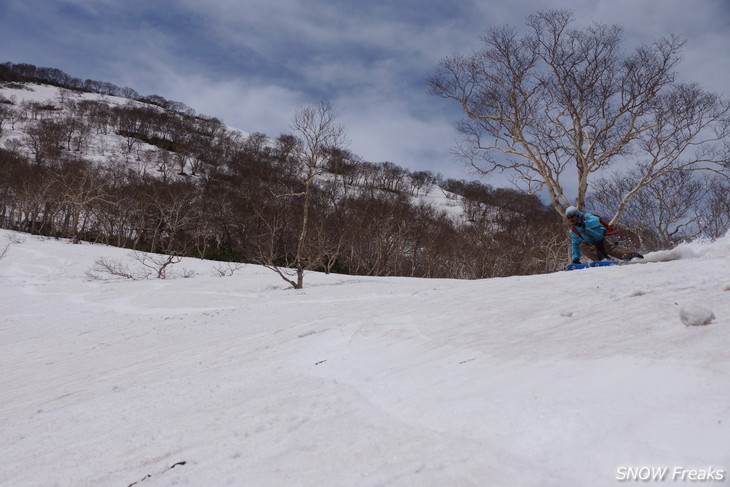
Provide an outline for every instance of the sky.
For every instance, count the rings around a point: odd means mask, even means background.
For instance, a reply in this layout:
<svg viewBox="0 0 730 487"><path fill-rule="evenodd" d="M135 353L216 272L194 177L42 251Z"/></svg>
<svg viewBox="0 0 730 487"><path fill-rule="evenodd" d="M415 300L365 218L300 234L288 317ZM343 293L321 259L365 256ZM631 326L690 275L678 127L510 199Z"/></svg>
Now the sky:
<svg viewBox="0 0 730 487"><path fill-rule="evenodd" d="M460 180L476 178L451 152L458 138L454 123L460 118L459 106L429 94L426 80L443 57L455 53L468 54L479 48L481 35L489 28L509 24L522 29L528 15L545 8L570 8L579 24L602 23L624 26L627 49L674 32L687 40L680 77L727 96L730 69L730 0L461 0L455 3L438 0L391 0L387 2L354 0L1 0L0 9L0 62L24 63L57 68L76 78L100 80L132 88L142 95L157 95L186 104L199 113L219 118L229 126L251 133L260 132L272 137L291 132L290 122L295 109L327 100L335 106L338 118L348 129L350 151L369 162L393 162L412 171L427 170ZM509 184L502 176L482 180L497 187Z"/></svg>

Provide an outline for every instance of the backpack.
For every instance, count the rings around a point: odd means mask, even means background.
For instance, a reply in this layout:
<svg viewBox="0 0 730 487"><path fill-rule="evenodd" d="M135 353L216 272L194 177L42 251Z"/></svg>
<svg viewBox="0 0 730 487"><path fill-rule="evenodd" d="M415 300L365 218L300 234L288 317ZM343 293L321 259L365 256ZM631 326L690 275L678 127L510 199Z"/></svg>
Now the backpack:
<svg viewBox="0 0 730 487"><path fill-rule="evenodd" d="M590 214L597 217L600 223L605 229L604 236L608 236L613 235L620 233L620 230L609 223L610 219L602 215L596 213L590 212L584 212L584 214ZM579 232L575 228L574 226L571 226L571 230L575 233L580 236Z"/></svg>

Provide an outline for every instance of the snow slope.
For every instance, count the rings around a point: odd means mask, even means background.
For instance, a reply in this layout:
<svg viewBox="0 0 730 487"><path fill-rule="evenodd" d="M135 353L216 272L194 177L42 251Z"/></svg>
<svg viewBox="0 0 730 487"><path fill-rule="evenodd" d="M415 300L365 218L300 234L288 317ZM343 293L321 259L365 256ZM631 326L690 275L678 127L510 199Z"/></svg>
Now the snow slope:
<svg viewBox="0 0 730 487"><path fill-rule="evenodd" d="M60 108L65 106L62 99L76 102L91 101L107 104L111 107L130 106L158 108L153 105L129 99L101 94L76 91L38 83L16 83L4 84L0 82L0 101L4 100L11 101L10 109L15 111L20 110L22 105L31 103L54 106ZM127 142L124 137L111 131L106 134L92 133L81 156L102 165L118 164L117 158L126 153ZM465 216L462 202L463 198L440 188L433 183L420 190L419 195L410 197L413 204L426 204L445 212L457 221L465 221ZM6 122L0 131L0 148L11 147L29 158L34 156L24 142L29 125L37 121L25 118L23 121L12 123ZM155 174L155 164L149 162L150 157L144 157L142 153L157 154L166 151L138 140L134 156L130 156L126 162L128 166L142 172ZM229 135L235 138L247 138L250 134L241 130L223 125ZM62 109L45 116L58 117L68 113ZM332 180L334 176L326 174L321 177L326 180ZM173 176L180 169L176 168L169 176ZM195 172L189 168L188 174Z"/></svg>
<svg viewBox="0 0 730 487"><path fill-rule="evenodd" d="M45 84L25 82L4 84L0 82L0 100L10 101L10 109L14 111L23 111L22 105L35 103L53 106L60 110L51 112L45 117L58 118L69 114L67 104L63 100L75 102L91 101L105 104L112 108L126 106L132 106L162 110L154 105L126 98L87 92L79 92ZM102 134L92 131L82 153L73 153L100 164L111 164L122 154L126 153L125 148L127 144L124 137L113 132ZM28 127L38 121L27 117L14 123L6 123L0 133L0 147L13 147L25 156L32 157L32 153L22 140L26 137ZM136 154L129 159L139 161L142 157L143 152L158 153L163 150L138 140L134 150ZM243 138L248 137L248 133L229 127L225 127L228 132Z"/></svg>
<svg viewBox="0 0 730 487"><path fill-rule="evenodd" d="M252 264L227 277L215 276L217 263L190 259L176 265L178 274L196 272L195 277L160 280L88 280L84 275L100 257L136 264L126 250L85 243L77 245L0 230L0 251L10 245L0 264L0 485L14 486L592 486L616 485L629 468L663 467L669 481L677 468L719 471L727 478L730 464L730 237L646 256L648 263L534 276L472 281L358 277L307 273L304 291L290 290L278 276ZM709 311L716 317L706 326L685 326L680 315L698 316Z"/></svg>

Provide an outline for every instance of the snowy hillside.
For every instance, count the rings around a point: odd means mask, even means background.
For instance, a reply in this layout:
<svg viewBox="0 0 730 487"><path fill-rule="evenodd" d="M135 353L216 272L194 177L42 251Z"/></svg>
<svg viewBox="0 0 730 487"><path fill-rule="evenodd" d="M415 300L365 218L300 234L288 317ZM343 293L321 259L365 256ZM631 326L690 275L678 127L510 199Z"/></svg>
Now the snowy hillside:
<svg viewBox="0 0 730 487"><path fill-rule="evenodd" d="M4 118L0 112L0 148L6 148L32 158L34 153L29 146L28 129L43 119L56 120L68 126L67 117L83 113L82 119L89 120L93 116L83 110L83 102L99 103L111 108L132 107L163 110L155 105L121 97L72 90L39 83L0 83L0 109L4 105L7 111ZM139 140L130 140L105 126L104 130L94 130L84 134L82 143L75 142L71 144L79 149L72 152L75 156L81 156L102 165L111 166L119 164L122 159L125 165L140 172L152 174L169 171L160 169L167 165L174 155L162 149ZM433 184L427 184L416 196L410 197L414 204L424 203L446 212L459 222L465 219L462 198ZM197 173L194 168L197 162L191 159L182 163L183 167L170 170L168 176L174 177L177 170L188 175ZM223 130L228 137L243 141L252 134L223 125ZM83 138L75 132L67 137L74 140ZM324 180L332 179L325 175ZM269 144L275 144L269 138Z"/></svg>
<svg viewBox="0 0 730 487"><path fill-rule="evenodd" d="M0 264L0 480L0 484L14 487L59 486L609 486L656 468L670 481L727 478L730 467L730 235L712 244L696 242L670 252L647 254L647 263L536 276L470 281L373 278L309 273L306 290L291 291L276 274L252 265L220 278L219 263L188 259L176 265L171 272L194 277L139 280L88 280L84 275L101 258L138 265L126 250L90 244L77 245L0 230L0 252L10 244Z"/></svg>
<svg viewBox="0 0 730 487"><path fill-rule="evenodd" d="M153 109L163 113L164 110L152 104L120 97L72 90L40 83L0 83L0 102L8 108L8 114L4 129L0 131L0 145L32 157L32 152L28 147L27 136L29 129L40 120L47 119L58 121L65 125L71 124L66 117L78 117L87 123L92 117L84 103L98 103L111 108L125 107L130 108ZM122 135L108 130L89 130L81 135L78 129L70 132L69 139L73 139L74 154L102 164L110 164L123 156L128 162L147 159L149 167L158 164L164 151L143 141L135 141L133 146ZM226 131L241 138L248 137L248 133L225 126ZM189 161L186 170L191 171Z"/></svg>

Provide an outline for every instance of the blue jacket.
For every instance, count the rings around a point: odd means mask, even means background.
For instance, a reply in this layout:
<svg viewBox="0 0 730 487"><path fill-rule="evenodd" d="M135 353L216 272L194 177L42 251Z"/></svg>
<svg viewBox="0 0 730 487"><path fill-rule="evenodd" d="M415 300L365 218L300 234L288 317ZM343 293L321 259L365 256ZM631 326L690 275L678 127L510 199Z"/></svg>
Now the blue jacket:
<svg viewBox="0 0 730 487"><path fill-rule="evenodd" d="M575 226L571 227L570 231L572 244L572 259L578 259L581 255L580 246L581 242L585 242L594 243L603 240L606 229L600 222L600 218L593 214L578 212L578 221Z"/></svg>

